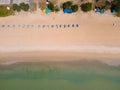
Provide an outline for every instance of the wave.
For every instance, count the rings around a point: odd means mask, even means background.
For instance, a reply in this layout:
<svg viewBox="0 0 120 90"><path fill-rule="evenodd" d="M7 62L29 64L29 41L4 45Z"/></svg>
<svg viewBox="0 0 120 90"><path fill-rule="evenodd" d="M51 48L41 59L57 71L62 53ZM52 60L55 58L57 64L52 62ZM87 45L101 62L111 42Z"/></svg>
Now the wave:
<svg viewBox="0 0 120 90"><path fill-rule="evenodd" d="M17 63L17 61L10 61L6 62L0 64L2 65L11 65Z"/></svg>

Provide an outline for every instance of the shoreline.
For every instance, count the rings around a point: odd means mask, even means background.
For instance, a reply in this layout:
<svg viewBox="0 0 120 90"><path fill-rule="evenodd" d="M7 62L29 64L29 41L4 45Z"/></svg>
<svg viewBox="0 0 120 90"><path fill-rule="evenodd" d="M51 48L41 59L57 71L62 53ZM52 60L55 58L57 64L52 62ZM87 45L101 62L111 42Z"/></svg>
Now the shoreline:
<svg viewBox="0 0 120 90"><path fill-rule="evenodd" d="M91 53L106 54L120 54L120 47L118 46L114 47L116 46L111 46L97 45L79 45L77 46L73 45L69 46L71 45L61 46L56 46L58 45L55 46L51 45L53 46L46 45L42 45L44 46L35 46L31 47L27 46L19 47L20 46L16 47L6 47L8 48L4 47L0 47L0 53L11 52L11 53L14 52L27 52L30 51L30 52L34 51L32 52L37 51L58 51L69 52L67 51L74 52L78 52L83 53L81 52L86 53Z"/></svg>
<svg viewBox="0 0 120 90"><path fill-rule="evenodd" d="M6 53L0 53L1 57L0 58L0 65L9 65L19 63L27 63L34 62L32 63L39 62L37 63L42 62L59 62L57 63L62 62L69 62L67 63L72 62L79 62L83 61L88 62L96 62L96 61L107 64L108 65L114 66L118 66L120 65L120 61L119 58L120 58L119 54L112 54L106 53L108 54L102 53L91 53L87 52L89 53L84 52L80 53L82 52L74 52L66 51L68 52L62 51L51 51L48 50L44 51L38 51L34 52L36 51L32 52L34 51L30 52L31 51L25 52L14 52L10 53L12 52Z"/></svg>

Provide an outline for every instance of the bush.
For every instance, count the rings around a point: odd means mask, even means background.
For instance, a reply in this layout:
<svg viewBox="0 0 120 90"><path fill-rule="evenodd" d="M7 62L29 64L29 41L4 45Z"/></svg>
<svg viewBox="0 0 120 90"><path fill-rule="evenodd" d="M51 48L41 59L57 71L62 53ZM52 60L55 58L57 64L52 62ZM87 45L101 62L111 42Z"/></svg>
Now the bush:
<svg viewBox="0 0 120 90"><path fill-rule="evenodd" d="M88 3L90 2L83 4L81 6L82 11L87 12L91 10L92 10L92 3Z"/></svg>
<svg viewBox="0 0 120 90"><path fill-rule="evenodd" d="M66 1L68 2L63 3L63 9L67 9L71 8L72 4L72 2L70 1Z"/></svg>
<svg viewBox="0 0 120 90"><path fill-rule="evenodd" d="M21 11L21 7L19 5L15 4L13 4L12 8L15 12L16 11L20 12Z"/></svg>
<svg viewBox="0 0 120 90"><path fill-rule="evenodd" d="M48 7L53 13L55 10L55 8L53 3L51 1L48 5Z"/></svg>
<svg viewBox="0 0 120 90"><path fill-rule="evenodd" d="M7 6L0 6L0 17L5 17L13 14L13 12L10 8L10 10L7 10Z"/></svg>
<svg viewBox="0 0 120 90"><path fill-rule="evenodd" d="M117 11L115 15L119 17L120 17L120 1L118 0L113 0L111 3L111 9L115 9Z"/></svg>
<svg viewBox="0 0 120 90"><path fill-rule="evenodd" d="M60 10L60 6L56 5L55 8L55 12L61 11Z"/></svg>
<svg viewBox="0 0 120 90"><path fill-rule="evenodd" d="M116 16L120 17L120 11L116 13Z"/></svg>
<svg viewBox="0 0 120 90"><path fill-rule="evenodd" d="M105 8L103 9L107 10L111 8L111 3L108 1L106 1L105 4Z"/></svg>
<svg viewBox="0 0 120 90"><path fill-rule="evenodd" d="M78 5L75 5L71 6L71 7L73 11L73 12L77 12L78 10Z"/></svg>
<svg viewBox="0 0 120 90"><path fill-rule="evenodd" d="M114 4L113 3L112 8L115 8L119 13L120 9L120 1L119 3Z"/></svg>
<svg viewBox="0 0 120 90"><path fill-rule="evenodd" d="M117 0L115 0L111 2L112 4L112 8L114 8L118 11L120 11L120 2Z"/></svg>
<svg viewBox="0 0 120 90"><path fill-rule="evenodd" d="M116 3L120 3L120 1L118 0L114 0L110 3L113 5L118 4Z"/></svg>
<svg viewBox="0 0 120 90"><path fill-rule="evenodd" d="M29 5L24 3L20 3L20 8L25 11L28 11L29 9Z"/></svg>
<svg viewBox="0 0 120 90"><path fill-rule="evenodd" d="M112 9L116 9L117 13L116 12L116 16L120 17L120 1L119 0L115 0L111 2L112 4L111 10Z"/></svg>
<svg viewBox="0 0 120 90"><path fill-rule="evenodd" d="M14 11L17 10L18 5L17 4L13 4L13 7L12 8Z"/></svg>

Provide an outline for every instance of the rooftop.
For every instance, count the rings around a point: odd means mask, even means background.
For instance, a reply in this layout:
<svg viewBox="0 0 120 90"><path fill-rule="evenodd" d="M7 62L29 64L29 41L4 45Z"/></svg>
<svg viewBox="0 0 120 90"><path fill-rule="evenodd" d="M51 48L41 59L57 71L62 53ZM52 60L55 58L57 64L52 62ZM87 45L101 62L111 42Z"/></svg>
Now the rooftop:
<svg viewBox="0 0 120 90"><path fill-rule="evenodd" d="M26 3L28 3L32 0L0 0L0 5L7 4L19 4L23 2Z"/></svg>

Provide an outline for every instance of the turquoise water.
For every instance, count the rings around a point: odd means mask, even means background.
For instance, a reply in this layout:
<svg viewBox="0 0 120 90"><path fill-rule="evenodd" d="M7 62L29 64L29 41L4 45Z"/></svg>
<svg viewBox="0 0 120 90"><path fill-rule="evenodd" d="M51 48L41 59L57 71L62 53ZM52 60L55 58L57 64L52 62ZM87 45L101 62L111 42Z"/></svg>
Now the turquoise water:
<svg viewBox="0 0 120 90"><path fill-rule="evenodd" d="M77 62L75 63L71 62L67 62L65 63L24 63L16 64L14 65L0 66L0 90L120 90L120 66L111 66L97 62Z"/></svg>

